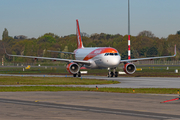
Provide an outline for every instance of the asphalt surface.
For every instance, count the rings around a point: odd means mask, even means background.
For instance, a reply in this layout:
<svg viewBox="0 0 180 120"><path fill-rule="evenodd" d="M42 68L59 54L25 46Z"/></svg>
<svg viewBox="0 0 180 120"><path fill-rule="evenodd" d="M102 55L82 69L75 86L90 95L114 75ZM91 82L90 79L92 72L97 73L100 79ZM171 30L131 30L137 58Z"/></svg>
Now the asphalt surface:
<svg viewBox="0 0 180 120"><path fill-rule="evenodd" d="M166 103L159 103L164 101L180 97L180 96L172 94L165 95L149 94L133 94L117 93L95 92L85 92L68 91L64 92L0 92L0 107L1 105L0 114L0 120L30 120L34 119L43 120L88 120L96 119L101 120L117 120L121 119L130 120L180 120L180 108L180 100L173 101ZM144 87L149 88L156 88L160 87L171 88L179 88L180 82L180 78L163 78L155 77L151 78L145 77L126 77L110 78L98 76L82 76L82 78L97 79L103 79L120 81L120 84L104 85L98 85L98 87L119 87L140 88ZM73 76L50 75L16 75L0 74L0 76L19 76L23 77L27 76L44 77L71 77ZM95 85L87 85L89 86L80 85L82 87L95 87ZM79 85L72 85L75 87Z"/></svg>
<svg viewBox="0 0 180 120"><path fill-rule="evenodd" d="M177 95L163 95L141 94L135 94L113 93L91 92L69 92L64 92L0 92L0 107L1 105L0 114L0 119L3 120L11 119L16 120L34 119L53 120L57 119L62 120L90 120L94 119L103 120L111 120L109 119L118 120L120 119L133 120L176 120L180 119L180 114L179 116L180 111L179 107L180 105L180 101L176 101L167 103L159 103L168 99L172 99L178 97Z"/></svg>
<svg viewBox="0 0 180 120"><path fill-rule="evenodd" d="M93 87L98 86L99 88L106 87L112 87L117 88L115 87L122 88L180 88L180 78L170 77L124 77L110 78L103 76L88 76L84 75L80 78L96 79L111 80L122 82L120 84L116 84L102 85L46 85L49 86L63 86L80 87ZM71 75L67 76L68 75L22 75L4 74L0 74L0 76L17 76L24 77L28 76L39 77L72 77ZM21 86L19 85L6 85L9 86ZM20 85L23 86L29 86L27 85ZM0 85L0 86L4 86L5 85Z"/></svg>

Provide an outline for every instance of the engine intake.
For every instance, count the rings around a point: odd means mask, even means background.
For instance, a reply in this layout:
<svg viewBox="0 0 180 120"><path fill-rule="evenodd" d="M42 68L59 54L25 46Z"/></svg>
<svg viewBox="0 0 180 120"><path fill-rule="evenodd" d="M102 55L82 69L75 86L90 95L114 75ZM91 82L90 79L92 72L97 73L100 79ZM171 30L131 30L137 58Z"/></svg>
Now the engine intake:
<svg viewBox="0 0 180 120"><path fill-rule="evenodd" d="M79 72L80 68L80 67L77 63L71 62L73 63L69 63L66 68L67 70L70 74L75 74Z"/></svg>
<svg viewBox="0 0 180 120"><path fill-rule="evenodd" d="M128 74L133 74L135 72L136 68L136 66L132 63L127 63L123 66L125 67L123 68L125 73Z"/></svg>

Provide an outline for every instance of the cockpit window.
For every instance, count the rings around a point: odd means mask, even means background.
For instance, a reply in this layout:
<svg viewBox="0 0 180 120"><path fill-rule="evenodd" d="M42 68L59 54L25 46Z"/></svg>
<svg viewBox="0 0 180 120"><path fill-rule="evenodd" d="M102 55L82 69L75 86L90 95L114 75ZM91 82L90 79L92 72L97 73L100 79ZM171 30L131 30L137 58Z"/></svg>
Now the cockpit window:
<svg viewBox="0 0 180 120"><path fill-rule="evenodd" d="M105 53L105 56L108 56L109 54L110 53Z"/></svg>
<svg viewBox="0 0 180 120"><path fill-rule="evenodd" d="M115 55L113 54L115 53L110 53L111 56Z"/></svg>
<svg viewBox="0 0 180 120"><path fill-rule="evenodd" d="M105 56L118 56L120 54L116 53L105 53L104 57Z"/></svg>

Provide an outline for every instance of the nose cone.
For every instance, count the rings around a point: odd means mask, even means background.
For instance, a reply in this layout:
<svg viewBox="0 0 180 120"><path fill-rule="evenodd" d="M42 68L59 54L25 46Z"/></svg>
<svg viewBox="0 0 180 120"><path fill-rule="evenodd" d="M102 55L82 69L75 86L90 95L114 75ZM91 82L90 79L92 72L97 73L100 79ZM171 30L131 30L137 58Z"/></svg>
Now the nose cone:
<svg viewBox="0 0 180 120"><path fill-rule="evenodd" d="M108 62L109 62L110 65L115 66L119 65L120 61L120 56L115 56L111 58L110 58Z"/></svg>
<svg viewBox="0 0 180 120"><path fill-rule="evenodd" d="M121 58L118 54L118 56L114 56L106 57L108 58L104 59L104 63L106 67L108 67L112 68L117 67L120 63Z"/></svg>

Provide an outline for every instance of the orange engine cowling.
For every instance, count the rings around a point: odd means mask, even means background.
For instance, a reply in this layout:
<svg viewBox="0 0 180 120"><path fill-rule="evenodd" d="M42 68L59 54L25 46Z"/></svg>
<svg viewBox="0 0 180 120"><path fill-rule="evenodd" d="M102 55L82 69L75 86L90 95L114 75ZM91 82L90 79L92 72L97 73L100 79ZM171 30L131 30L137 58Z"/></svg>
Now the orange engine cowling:
<svg viewBox="0 0 180 120"><path fill-rule="evenodd" d="M73 63L69 63L66 68L69 73L72 74L77 74L79 72L80 68L80 67L77 63L71 62Z"/></svg>
<svg viewBox="0 0 180 120"><path fill-rule="evenodd" d="M123 69L126 74L133 74L136 70L136 66L132 63L126 63L125 65L124 63L124 68Z"/></svg>

